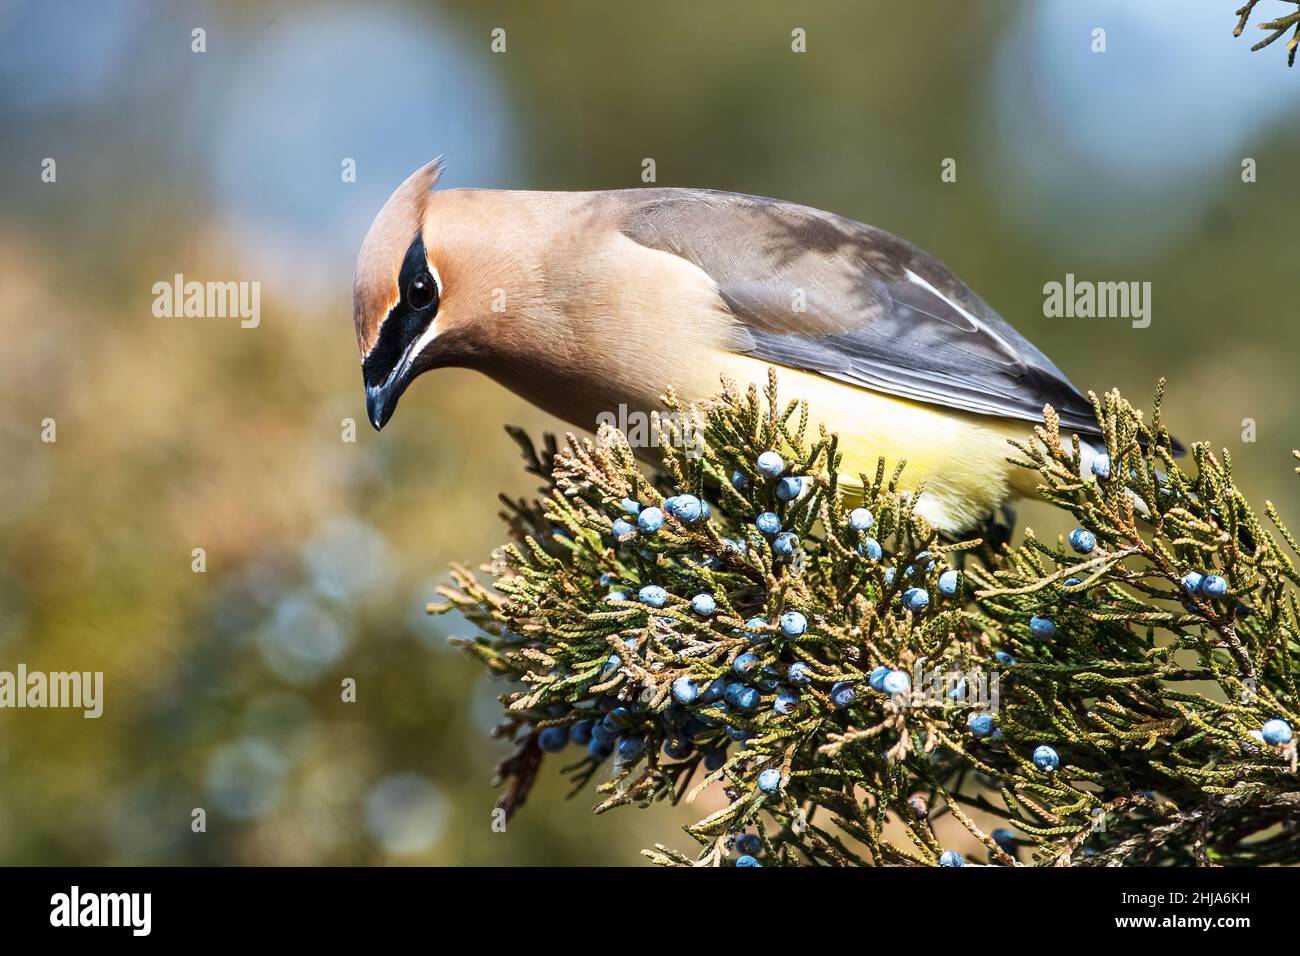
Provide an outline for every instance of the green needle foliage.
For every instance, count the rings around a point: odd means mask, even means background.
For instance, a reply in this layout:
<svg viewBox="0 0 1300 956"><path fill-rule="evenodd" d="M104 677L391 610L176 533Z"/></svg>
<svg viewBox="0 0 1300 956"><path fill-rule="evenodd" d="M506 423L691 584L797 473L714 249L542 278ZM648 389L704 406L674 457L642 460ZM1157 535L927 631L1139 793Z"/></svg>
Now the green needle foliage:
<svg viewBox="0 0 1300 956"><path fill-rule="evenodd" d="M991 865L1259 864L1300 862L1300 791L1295 743L1267 744L1260 730L1272 718L1298 726L1296 542L1269 504L1264 525L1232 485L1231 460L1200 445L1176 462L1156 404L1151 423L1114 392L1094 401L1111 461L1109 478L1081 477L1079 442L1063 440L1051 409L1031 442L1008 449L1021 466L1038 472L1042 497L1094 534L1098 545L1086 554L1026 532L1020 547L941 539L913 510L917 494L899 494L903 463L861 476L861 492L841 489L836 436L810 433L806 405L779 402L775 374L764 394L730 387L705 411L678 408L659 425L662 467L649 479L617 430L538 451L520 434L529 469L545 480L543 500L506 502L511 539L479 574L458 566L437 610L460 609L483 633L459 645L511 684L498 734L519 744L500 769L501 807L517 809L547 757L581 789L597 778L598 811L659 800L688 801L716 786L727 804L685 829L699 846L693 857L659 844L646 855L664 865L724 865L742 849L769 865L935 865L945 852L934 826L947 815L985 845ZM646 506L686 492L712 503L712 513L690 524L668 514L659 531L613 533L627 498ZM796 501L782 502L754 462L763 450L776 450L805 487ZM545 728L566 728L581 744L592 721L610 729L593 744L546 754L538 743ZM783 554L753 521L768 510L798 541ZM1183 578L1193 572L1226 579L1226 595L1189 592ZM693 422L704 438L698 457L681 454ZM717 602L710 617L693 613L690 598L703 593ZM673 687L684 677L700 694L687 704L674 699ZM668 592L662 608L637 598L646 584ZM872 527L855 531L848 510L868 508ZM929 604L910 611L902 595L923 587ZM1060 765L1042 770L1032 756L1046 744ZM778 626L789 610L806 616L806 630ZM937 579L956 570L956 594L942 594Z"/></svg>

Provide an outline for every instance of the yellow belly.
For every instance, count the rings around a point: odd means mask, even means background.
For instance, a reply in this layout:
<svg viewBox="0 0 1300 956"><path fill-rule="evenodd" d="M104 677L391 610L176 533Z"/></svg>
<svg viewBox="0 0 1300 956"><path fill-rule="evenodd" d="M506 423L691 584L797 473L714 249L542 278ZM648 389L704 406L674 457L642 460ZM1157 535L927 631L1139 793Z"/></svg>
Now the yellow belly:
<svg viewBox="0 0 1300 956"><path fill-rule="evenodd" d="M924 489L916 509L934 528L958 533L978 526L1015 494L1032 493L1035 475L1006 461L1015 452L1008 439L1026 440L1032 432L1032 423L975 414L904 400L793 369L777 367L782 396L808 401L814 430L819 422L838 435L842 454L841 481L849 492L861 489L860 473L872 479L881 456L890 469L905 458L902 487L912 492L924 481ZM726 374L743 386L766 386L769 362L733 354L723 359Z"/></svg>

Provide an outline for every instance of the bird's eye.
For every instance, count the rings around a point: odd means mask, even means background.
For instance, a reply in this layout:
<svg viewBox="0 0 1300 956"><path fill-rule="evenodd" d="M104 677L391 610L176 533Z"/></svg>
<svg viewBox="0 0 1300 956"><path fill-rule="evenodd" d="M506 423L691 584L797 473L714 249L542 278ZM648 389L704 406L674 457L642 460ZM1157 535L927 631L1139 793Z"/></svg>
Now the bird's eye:
<svg viewBox="0 0 1300 956"><path fill-rule="evenodd" d="M410 307L418 311L426 308L433 302L436 295L436 286L432 276L427 273L423 273L412 279L407 288L407 300Z"/></svg>

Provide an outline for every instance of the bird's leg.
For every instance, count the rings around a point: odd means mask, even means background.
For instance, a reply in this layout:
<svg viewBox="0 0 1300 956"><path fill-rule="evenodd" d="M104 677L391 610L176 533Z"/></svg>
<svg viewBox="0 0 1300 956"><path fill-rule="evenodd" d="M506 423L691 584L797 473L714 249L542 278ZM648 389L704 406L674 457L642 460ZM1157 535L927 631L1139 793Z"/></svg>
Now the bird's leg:
<svg viewBox="0 0 1300 956"><path fill-rule="evenodd" d="M1003 503L996 514L991 514L984 528L984 537L986 545L993 551L997 552L1010 543L1016 522L1016 512L1013 506L1008 503Z"/></svg>
<svg viewBox="0 0 1300 956"><path fill-rule="evenodd" d="M992 512L982 527L980 536L984 544L976 551L981 553L985 548L989 549L989 554L995 554L1011 541L1016 521L1016 510L1009 504L1003 504L996 512ZM949 533L941 532L940 539L948 543L956 543L967 538L965 534L954 535ZM957 553L954 566L959 570L963 570L967 555L977 552L962 551Z"/></svg>

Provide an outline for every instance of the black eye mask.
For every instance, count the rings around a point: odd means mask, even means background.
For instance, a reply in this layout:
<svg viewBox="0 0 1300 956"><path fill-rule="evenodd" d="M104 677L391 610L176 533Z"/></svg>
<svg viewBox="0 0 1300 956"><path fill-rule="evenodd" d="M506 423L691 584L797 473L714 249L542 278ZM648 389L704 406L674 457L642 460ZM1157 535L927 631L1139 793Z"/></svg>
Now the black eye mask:
<svg viewBox="0 0 1300 956"><path fill-rule="evenodd" d="M399 275L400 299L382 322L378 339L363 363L363 375L365 384L370 387L377 387L386 381L402 358L407 348L425 331L436 315L440 298L438 286L429 274L425 248L421 235L417 233L406 253ZM419 276L426 276L433 289L432 300L422 308L416 309L410 304L408 290L412 282Z"/></svg>

